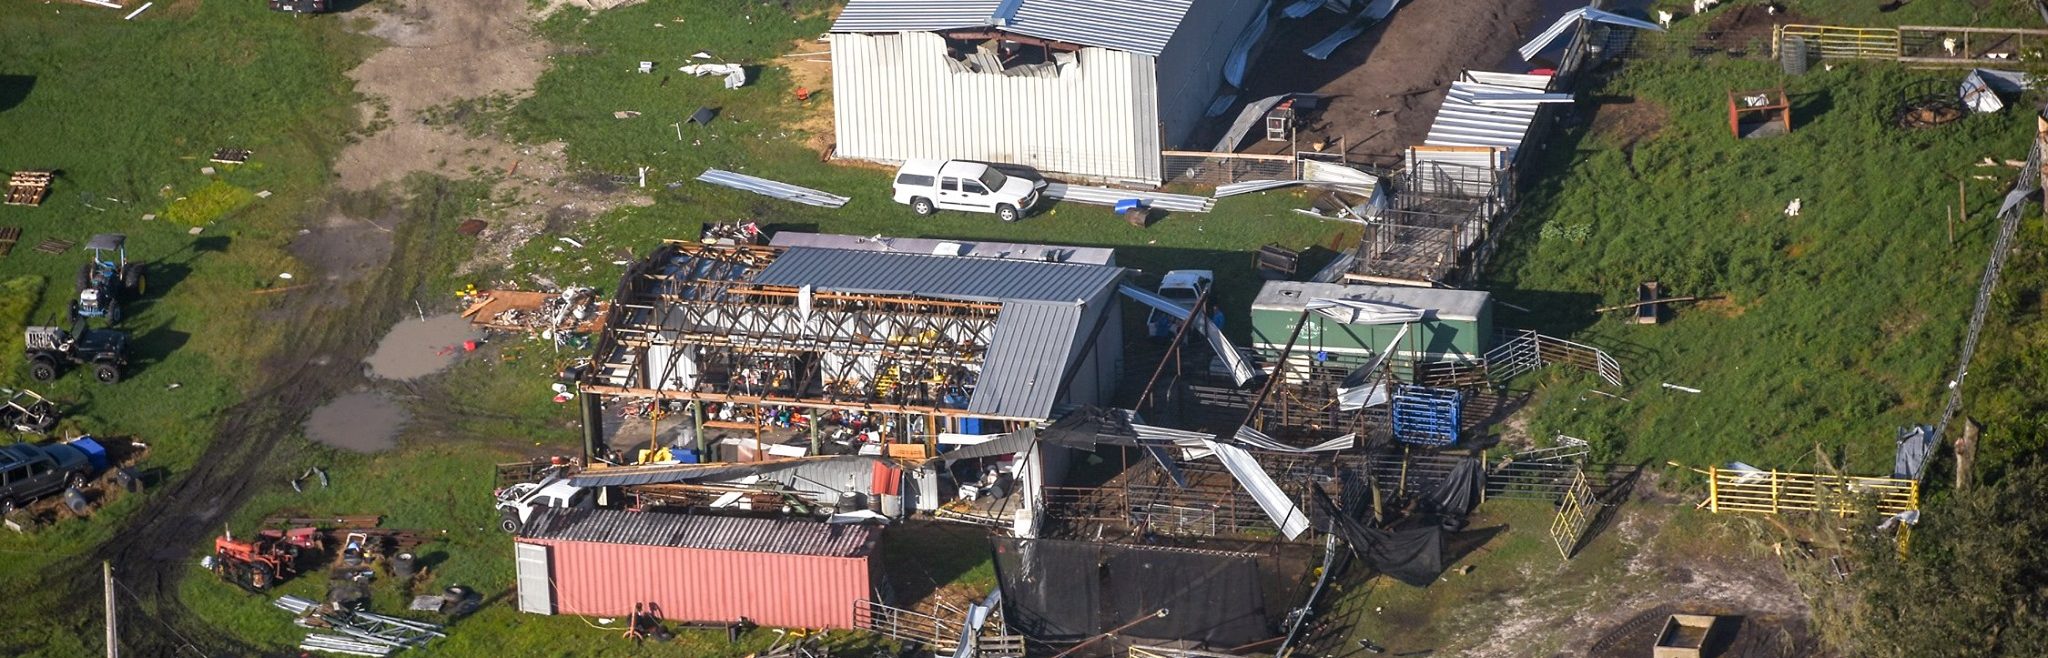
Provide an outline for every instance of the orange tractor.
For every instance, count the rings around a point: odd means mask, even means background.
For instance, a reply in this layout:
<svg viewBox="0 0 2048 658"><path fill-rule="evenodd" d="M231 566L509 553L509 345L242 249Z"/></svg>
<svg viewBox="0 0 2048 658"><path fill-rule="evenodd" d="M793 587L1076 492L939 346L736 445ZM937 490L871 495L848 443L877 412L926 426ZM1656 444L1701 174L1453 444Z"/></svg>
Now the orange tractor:
<svg viewBox="0 0 2048 658"><path fill-rule="evenodd" d="M249 540L236 540L231 533L217 538L215 542L215 552L207 566L222 578L253 591L265 591L279 580L297 574L303 554L321 552L325 548L318 529L309 527L286 530L262 530Z"/></svg>

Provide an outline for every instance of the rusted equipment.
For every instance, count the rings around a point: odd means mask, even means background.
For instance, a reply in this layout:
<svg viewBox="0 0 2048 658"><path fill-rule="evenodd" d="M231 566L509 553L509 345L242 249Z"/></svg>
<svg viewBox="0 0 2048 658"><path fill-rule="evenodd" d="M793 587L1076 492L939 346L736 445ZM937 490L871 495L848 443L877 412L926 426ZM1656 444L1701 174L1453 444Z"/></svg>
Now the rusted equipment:
<svg viewBox="0 0 2048 658"><path fill-rule="evenodd" d="M302 557L324 550L319 529L306 527L287 530L262 530L249 540L237 540L230 533L215 539L215 552L206 566L223 578L252 591L266 590L280 580L298 574Z"/></svg>

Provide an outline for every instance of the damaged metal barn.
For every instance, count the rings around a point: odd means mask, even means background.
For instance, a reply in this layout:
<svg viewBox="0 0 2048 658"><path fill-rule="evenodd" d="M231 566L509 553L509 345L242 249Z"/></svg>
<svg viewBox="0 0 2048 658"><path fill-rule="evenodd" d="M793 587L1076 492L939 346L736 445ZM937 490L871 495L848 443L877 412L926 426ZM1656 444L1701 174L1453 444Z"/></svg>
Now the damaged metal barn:
<svg viewBox="0 0 2048 658"><path fill-rule="evenodd" d="M822 496L835 489L863 494L886 516L938 509L943 497L939 474L821 457L869 455L920 464L944 447L969 447L1046 420L1062 405L1103 403L1112 394L1122 354L1122 311L1114 292L1124 273L1107 253L1092 262L1063 262L1058 248L1022 245L978 251L958 243L922 252L817 246L716 246L670 241L628 268L583 381L590 454L611 462L757 462L806 458L802 468L830 470L788 478ZM946 479L974 497L972 517L1006 527L1031 508L1035 490L1066 472L1063 450L1022 455L1006 453L960 464ZM872 481L841 470L873 467Z"/></svg>
<svg viewBox="0 0 2048 658"><path fill-rule="evenodd" d="M892 162L921 158L988 160L1101 179L1157 184L1163 179L1161 149L1188 146L1219 90L1236 42L1262 9L1262 3L1231 0L1188 0L1176 2L1102 2L1091 0L851 0L833 24L831 38L837 157Z"/></svg>

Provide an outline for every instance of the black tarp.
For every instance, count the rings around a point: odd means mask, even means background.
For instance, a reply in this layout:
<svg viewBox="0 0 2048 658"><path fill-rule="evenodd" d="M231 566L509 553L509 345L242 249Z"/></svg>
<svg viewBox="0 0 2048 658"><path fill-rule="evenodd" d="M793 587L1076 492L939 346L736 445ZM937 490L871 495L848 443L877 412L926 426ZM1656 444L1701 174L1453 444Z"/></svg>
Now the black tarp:
<svg viewBox="0 0 2048 658"><path fill-rule="evenodd" d="M1059 540L996 538L996 572L1002 589L1006 623L1035 640L1054 642L1081 641L1129 624L1118 636L1151 640L1199 642L1212 646L1238 646L1276 637L1286 609L1307 593L1298 576L1307 566L1305 559L1260 554ZM1165 617L1146 619L1162 609L1169 611Z"/></svg>
<svg viewBox="0 0 2048 658"><path fill-rule="evenodd" d="M1483 494L1485 486L1485 475L1482 463L1476 457L1462 460L1455 465L1424 502L1424 510L1438 515L1446 519L1446 525L1454 530L1463 527L1465 520Z"/></svg>
<svg viewBox="0 0 2048 658"><path fill-rule="evenodd" d="M1426 587L1435 582L1444 570L1444 529L1439 523L1423 523L1420 527L1390 531L1367 527L1338 507L1319 488L1314 491L1318 506L1334 523L1332 531L1347 542L1356 555L1377 571L1415 587Z"/></svg>

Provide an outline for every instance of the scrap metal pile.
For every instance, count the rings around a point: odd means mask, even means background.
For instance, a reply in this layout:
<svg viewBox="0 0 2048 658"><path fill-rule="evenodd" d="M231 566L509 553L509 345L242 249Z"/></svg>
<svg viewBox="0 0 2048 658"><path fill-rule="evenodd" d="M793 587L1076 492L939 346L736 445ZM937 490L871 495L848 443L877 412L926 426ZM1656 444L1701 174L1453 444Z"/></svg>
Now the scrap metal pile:
<svg viewBox="0 0 2048 658"><path fill-rule="evenodd" d="M318 604L310 600L293 596L283 596L273 602L275 607L297 615L296 623L303 628L314 629L298 646L304 650L367 656L387 656L404 649L422 646L433 639L446 636L441 625Z"/></svg>
<svg viewBox="0 0 2048 658"><path fill-rule="evenodd" d="M468 297L468 306L462 314L474 324L489 329L552 336L593 333L600 328L608 304L598 300L593 288L571 288L558 293L549 293L509 290L482 291Z"/></svg>

